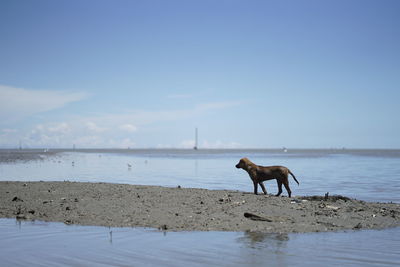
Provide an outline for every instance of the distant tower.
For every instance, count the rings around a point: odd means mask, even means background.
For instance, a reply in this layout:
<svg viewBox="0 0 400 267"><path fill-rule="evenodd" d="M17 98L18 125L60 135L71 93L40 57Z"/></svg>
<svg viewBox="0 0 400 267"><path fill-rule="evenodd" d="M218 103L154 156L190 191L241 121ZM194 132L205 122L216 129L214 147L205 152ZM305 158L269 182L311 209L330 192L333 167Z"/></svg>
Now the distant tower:
<svg viewBox="0 0 400 267"><path fill-rule="evenodd" d="M196 126L195 131L195 144L193 148L195 150L199 149L198 148L198 130Z"/></svg>

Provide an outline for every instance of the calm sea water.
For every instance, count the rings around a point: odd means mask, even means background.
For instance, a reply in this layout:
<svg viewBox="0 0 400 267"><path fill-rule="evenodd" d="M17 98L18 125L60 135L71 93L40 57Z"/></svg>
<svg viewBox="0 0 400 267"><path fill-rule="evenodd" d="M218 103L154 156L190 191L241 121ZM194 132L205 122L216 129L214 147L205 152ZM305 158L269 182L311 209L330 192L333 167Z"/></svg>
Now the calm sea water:
<svg viewBox="0 0 400 267"><path fill-rule="evenodd" d="M398 266L400 262L400 228L375 231L356 231L332 233L294 234L289 235L234 232L189 232L163 233L150 229L113 228L78 226L69 226L59 223L29 222L18 222L12 219L0 219L0 259L3 266L25 266L29 265L52 266L142 266L146 265L171 266L191 265L246 266L293 266L349 265L360 266ZM368 201L393 202L400 203L400 151L364 150L360 151L300 150L286 152L267 150L212 150L208 151L174 150L108 151L100 150L87 153L77 152L68 152L39 161L0 164L0 180L37 181L84 181L191 187L252 191L252 185L246 173L233 167L244 155L259 165L284 165L290 168L300 182L300 187L291 179L293 195L340 194ZM268 191L274 194L277 190L275 181L270 181L265 183Z"/></svg>
<svg viewBox="0 0 400 267"><path fill-rule="evenodd" d="M274 150L141 150L112 150L107 153L103 150L94 150L89 153L69 152L41 161L33 161L25 163L18 163L0 164L0 180L23 181L77 181L123 183L132 184L193 187L212 189L229 189L253 192L252 183L246 172L240 169L236 169L235 165L241 157L247 157L257 164L262 165L283 165L289 167L300 182L300 187L290 178L291 187L294 195L324 195L327 191L331 194L340 194L367 201L392 202L400 203L400 150L352 150L348 151L322 150L297 150L285 152ZM273 193L277 191L276 181L265 181L267 191Z"/></svg>

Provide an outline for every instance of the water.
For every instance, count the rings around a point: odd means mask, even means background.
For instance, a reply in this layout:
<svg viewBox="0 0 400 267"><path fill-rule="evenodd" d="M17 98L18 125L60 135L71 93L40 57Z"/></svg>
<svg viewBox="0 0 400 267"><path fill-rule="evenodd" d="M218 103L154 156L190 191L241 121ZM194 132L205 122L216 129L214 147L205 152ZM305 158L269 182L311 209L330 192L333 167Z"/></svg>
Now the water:
<svg viewBox="0 0 400 267"><path fill-rule="evenodd" d="M16 163L0 164L0 180L23 181L61 181L65 180L74 181L123 183L132 184L193 187L212 189L229 189L253 192L253 185L245 171L239 170L234 167L240 158L246 156L258 165L284 165L290 168L300 182L300 187L290 178L291 187L294 195L322 195L329 191L331 195L339 194L367 201L390 202L400 203L400 150L382 151L367 150L363 151L304 150L290 151L286 153L280 151L258 150L249 151L243 150L210 150L206 151L178 150L145 150L141 151L117 150L110 153L100 152L84 153L71 152L64 153L57 157L41 161L33 161L22 164ZM268 191L272 193L277 192L276 180L264 182ZM126 164L132 164L131 168Z"/></svg>
<svg viewBox="0 0 400 267"><path fill-rule="evenodd" d="M400 262L400 232L399 228L377 231L365 231L329 233L291 234L269 234L242 232L171 232L165 233L147 229L91 227L85 226L69 226L59 223L29 222L19 222L9 219L0 219L0 232L2 237L0 241L0 258L3 266L189 266L327 266L331 265L346 266L397 266Z"/></svg>
<svg viewBox="0 0 400 267"><path fill-rule="evenodd" d="M61 223L29 222L19 222L12 219L0 219L0 258L2 266L152 266L205 266L266 266L290 266L294 265L307 266L336 265L361 266L398 266L400 262L400 228L381 230L339 232L335 233L287 234L269 234L241 232L161 232L150 229L134 228L113 228L78 226L68 226ZM241 157L246 156L256 163L264 165L287 165L301 182L299 187L291 180L293 195L321 195L327 192L349 196L369 201L394 202L400 203L400 151L332 151L328 150L292 151L285 153L278 151L191 151L169 150L144 150L140 151L92 151L88 153L69 152L39 161L0 164L0 180L47 181L84 181L191 187L252 191L252 185L246 173L233 167ZM265 183L269 192L276 193L276 182L270 181Z"/></svg>

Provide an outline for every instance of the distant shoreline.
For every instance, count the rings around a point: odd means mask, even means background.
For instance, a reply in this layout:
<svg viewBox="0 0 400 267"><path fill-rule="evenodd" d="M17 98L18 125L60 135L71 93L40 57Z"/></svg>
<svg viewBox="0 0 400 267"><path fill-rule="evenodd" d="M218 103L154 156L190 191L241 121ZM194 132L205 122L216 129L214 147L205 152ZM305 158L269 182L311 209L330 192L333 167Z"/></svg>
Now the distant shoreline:
<svg viewBox="0 0 400 267"><path fill-rule="evenodd" d="M22 220L37 220L59 222L69 224L92 225L116 227L150 227L168 231L255 231L277 233L333 231L359 229L380 229L400 226L400 204L386 203L372 203L341 197L330 196L325 201L323 197L299 197L293 198L258 195L239 191L165 187L101 183L63 182L0 182L0 217Z"/></svg>
<svg viewBox="0 0 400 267"><path fill-rule="evenodd" d="M318 149L286 148L287 149L277 148L246 148L234 149L228 148L222 149L212 148L208 149L202 148L195 149L175 148L149 148L105 149L64 149L58 148L56 149L0 149L0 163L5 162L39 160L62 153L70 153L74 152L79 153L109 153L130 154L147 156L158 155L162 156L175 155L191 155L222 154L235 154L244 155L250 153L288 155L292 155L304 153L311 157L329 154L354 154L367 156L400 157L400 149L339 149L335 148L327 149L322 148Z"/></svg>

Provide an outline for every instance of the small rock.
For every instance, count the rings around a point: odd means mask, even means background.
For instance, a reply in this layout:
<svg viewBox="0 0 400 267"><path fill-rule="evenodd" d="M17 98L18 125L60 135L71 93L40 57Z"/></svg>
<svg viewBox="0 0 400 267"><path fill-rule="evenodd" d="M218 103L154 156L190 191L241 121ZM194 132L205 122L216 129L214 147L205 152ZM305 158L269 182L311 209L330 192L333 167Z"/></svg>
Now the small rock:
<svg viewBox="0 0 400 267"><path fill-rule="evenodd" d="M33 210L29 210L28 213L33 214L35 214L35 211Z"/></svg>
<svg viewBox="0 0 400 267"><path fill-rule="evenodd" d="M354 225L353 229L361 229L363 227L361 223L362 222L358 223L355 227Z"/></svg>
<svg viewBox="0 0 400 267"><path fill-rule="evenodd" d="M64 209L68 211L72 209L68 206Z"/></svg>
<svg viewBox="0 0 400 267"><path fill-rule="evenodd" d="M16 214L16 219L19 220L26 220L27 218L27 216L23 214L18 214L17 216Z"/></svg>
<svg viewBox="0 0 400 267"><path fill-rule="evenodd" d="M274 221L270 219L265 217L259 216L258 215L246 212L244 213L244 217L245 217L252 220L257 221L264 221L271 222Z"/></svg>
<svg viewBox="0 0 400 267"><path fill-rule="evenodd" d="M340 209L339 207L328 205L326 205L326 208L336 211Z"/></svg>
<svg viewBox="0 0 400 267"><path fill-rule="evenodd" d="M16 196L11 200L13 201L18 202L22 202L24 201L20 198Z"/></svg>

